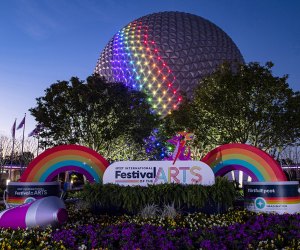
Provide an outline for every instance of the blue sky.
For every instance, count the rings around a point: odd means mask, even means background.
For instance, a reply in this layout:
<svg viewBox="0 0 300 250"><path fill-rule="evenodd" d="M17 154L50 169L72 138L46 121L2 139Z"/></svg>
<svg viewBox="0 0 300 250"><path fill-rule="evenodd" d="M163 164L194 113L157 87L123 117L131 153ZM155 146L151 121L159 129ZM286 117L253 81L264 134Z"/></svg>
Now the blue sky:
<svg viewBox="0 0 300 250"><path fill-rule="evenodd" d="M300 72L298 64L300 60L300 1L296 0L283 1L278 0L160 0L44 0L5 0L0 2L0 134L10 135L12 125L16 117L18 124L27 112L26 129L26 135L35 127L35 122L27 110L36 105L35 98L43 96L45 89L58 80L69 80L72 75L84 79L93 72L96 63L101 51L113 35L124 26L135 19L150 13L162 11L182 11L198 15L211 21L224 30L233 40L239 48L246 62L255 61L262 63L272 61L276 64L273 71L275 76L289 75L289 84L295 90L300 90ZM21 131L17 131L17 137L21 135Z"/></svg>

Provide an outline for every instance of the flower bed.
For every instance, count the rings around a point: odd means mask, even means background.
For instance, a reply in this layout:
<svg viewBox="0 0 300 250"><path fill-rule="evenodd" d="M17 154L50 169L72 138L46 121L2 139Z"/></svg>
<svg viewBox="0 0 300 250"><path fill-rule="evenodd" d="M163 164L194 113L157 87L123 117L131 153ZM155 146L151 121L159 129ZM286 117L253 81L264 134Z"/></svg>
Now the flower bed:
<svg viewBox="0 0 300 250"><path fill-rule="evenodd" d="M70 218L67 224L55 229L50 228L42 229L38 228L25 230L19 230L1 229L0 244L1 249L99 249L203 249L300 249L300 214L289 215L265 214L257 214L243 210L231 210L225 214L211 215L196 213L184 216L178 215L172 218L158 216L145 218L138 216L130 216L126 215L118 216L94 215L85 209L78 209L76 203L68 208Z"/></svg>

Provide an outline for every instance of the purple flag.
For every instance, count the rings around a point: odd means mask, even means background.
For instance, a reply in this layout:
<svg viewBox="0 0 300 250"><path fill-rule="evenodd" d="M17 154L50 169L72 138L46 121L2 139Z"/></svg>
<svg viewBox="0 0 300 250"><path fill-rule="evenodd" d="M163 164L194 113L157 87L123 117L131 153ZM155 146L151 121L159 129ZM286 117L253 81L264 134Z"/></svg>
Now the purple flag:
<svg viewBox="0 0 300 250"><path fill-rule="evenodd" d="M26 114L20 123L17 128L17 130L22 128L25 124L25 120Z"/></svg>
<svg viewBox="0 0 300 250"><path fill-rule="evenodd" d="M18 119L15 119L15 121L13 125L11 131L13 140L15 137L16 123L16 121Z"/></svg>
<svg viewBox="0 0 300 250"><path fill-rule="evenodd" d="M30 137L36 135L37 135L38 131L37 133L37 128L33 129L28 135L28 137Z"/></svg>
<svg viewBox="0 0 300 250"><path fill-rule="evenodd" d="M28 135L28 137L29 137L33 136L38 135L42 128L42 125L38 124L35 129L31 131Z"/></svg>

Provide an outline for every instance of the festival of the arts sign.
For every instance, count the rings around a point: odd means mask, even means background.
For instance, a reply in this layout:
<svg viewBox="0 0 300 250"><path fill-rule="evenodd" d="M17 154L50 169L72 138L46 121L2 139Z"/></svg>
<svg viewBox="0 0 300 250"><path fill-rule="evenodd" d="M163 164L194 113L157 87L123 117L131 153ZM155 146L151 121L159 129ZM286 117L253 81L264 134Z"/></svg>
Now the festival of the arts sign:
<svg viewBox="0 0 300 250"><path fill-rule="evenodd" d="M213 185L215 181L215 177L211 168L203 162L197 161L177 161L173 166L172 161L122 161L120 162L115 162L108 167L104 173L103 179L103 183L112 183L122 185L135 185L146 186L150 184L176 183L185 184L190 184Z"/></svg>

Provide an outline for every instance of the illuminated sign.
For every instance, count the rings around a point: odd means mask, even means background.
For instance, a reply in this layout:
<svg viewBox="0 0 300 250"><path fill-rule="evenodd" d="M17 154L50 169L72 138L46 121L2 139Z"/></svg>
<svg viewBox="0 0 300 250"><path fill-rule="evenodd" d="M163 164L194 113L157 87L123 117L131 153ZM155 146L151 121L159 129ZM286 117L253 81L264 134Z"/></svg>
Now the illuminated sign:
<svg viewBox="0 0 300 250"><path fill-rule="evenodd" d="M299 185L298 181L283 181L279 182L249 182L244 184L244 198L245 196L244 207L248 210L258 212L274 213L274 212L282 214L285 213L296 213L300 211L300 196L298 186Z"/></svg>
<svg viewBox="0 0 300 250"><path fill-rule="evenodd" d="M208 165L199 161L178 161L173 166L172 161L124 161L120 162L116 162L110 165L106 170L103 177L103 184L112 183L122 185L135 185L146 186L150 184L177 183L180 184L190 184L213 185L215 180L214 173Z"/></svg>

